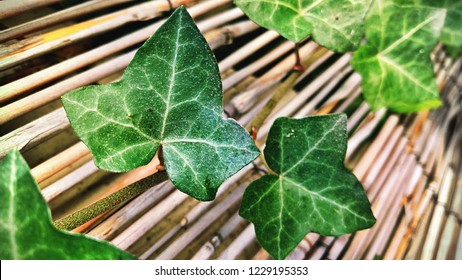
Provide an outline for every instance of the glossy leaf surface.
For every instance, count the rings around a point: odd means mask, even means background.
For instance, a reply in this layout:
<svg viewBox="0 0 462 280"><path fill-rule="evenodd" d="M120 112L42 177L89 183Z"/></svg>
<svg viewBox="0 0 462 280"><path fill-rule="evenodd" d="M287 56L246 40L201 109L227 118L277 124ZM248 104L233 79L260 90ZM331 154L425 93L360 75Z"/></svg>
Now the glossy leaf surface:
<svg viewBox="0 0 462 280"><path fill-rule="evenodd" d="M96 259L135 259L133 256L106 242L80 235L73 234L56 229L52 223L49 209L40 192L27 164L16 150L9 153L3 160L0 165L0 212L0 259L4 260L9 259L75 259L79 260Z"/></svg>
<svg viewBox="0 0 462 280"><path fill-rule="evenodd" d="M126 171L149 163L161 145L168 175L178 189L200 200L213 200L220 184L258 156L259 152L247 132L235 120L222 118L222 92L220 75L216 61L208 45L185 8L180 6L158 30L138 51L119 82L107 85L90 86L78 89L64 96L63 103L72 126L78 135L91 150L98 168L118 172Z"/></svg>
<svg viewBox="0 0 462 280"><path fill-rule="evenodd" d="M359 48L352 60L352 67L361 74L362 78L364 96L372 109L377 110L383 107L389 108L397 112L414 112L426 109L430 109L441 105L432 63L429 56L436 43L443 25L445 16L445 10L426 7L409 6L405 5L399 6L390 1L376 0L366 20L366 37L367 43Z"/></svg>
<svg viewBox="0 0 462 280"><path fill-rule="evenodd" d="M295 42L298 42L311 35L317 43L337 52L346 52L357 48L363 36L363 24L365 15L371 4L372 0L234 0L235 4L241 8L246 14L251 19L263 27L277 31L284 37Z"/></svg>
<svg viewBox="0 0 462 280"><path fill-rule="evenodd" d="M266 175L251 183L245 191L240 211L243 217L254 223L257 237L261 245L276 259L283 259L292 251L308 232L314 231L322 235L332 235L336 236L371 227L375 222L368 199L362 186L353 173L345 168L343 161L345 156L347 139L345 115L328 115L311 117L300 119L278 118L270 130L265 150L265 158L268 165L275 174Z"/></svg>

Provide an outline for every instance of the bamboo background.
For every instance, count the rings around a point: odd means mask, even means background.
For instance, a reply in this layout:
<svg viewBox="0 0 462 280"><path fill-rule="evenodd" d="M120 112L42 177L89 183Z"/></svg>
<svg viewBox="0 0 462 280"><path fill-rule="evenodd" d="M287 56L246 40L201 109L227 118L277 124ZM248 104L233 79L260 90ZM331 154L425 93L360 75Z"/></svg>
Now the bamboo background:
<svg viewBox="0 0 462 280"><path fill-rule="evenodd" d="M262 107L294 64L293 44L279 37L277 33L260 28L251 22L228 0L200 0L108 1L94 0L85 2L48 0L44 1L0 1L0 158L13 148L18 148L28 162L56 220L151 174L156 162L124 174L114 174L97 169L87 148L75 136L64 113L59 97L72 89L89 84L112 82L118 80L137 49L158 27L168 15L171 6L186 5L216 55L223 80L225 114L246 125ZM308 115L344 112L348 115L348 149L346 162L366 188L377 222L373 228L337 238L309 233L287 259L462 259L462 160L462 116L461 112L462 58L452 59L446 55L441 45L437 45L432 55L444 105L436 110L406 115L398 115L385 110L372 112L361 96L360 76L348 65L352 54L335 54L307 39L300 48L301 59L307 64L307 70L283 99L259 132L258 141L263 143L272 121L279 116L303 117ZM199 202L178 191L168 182L155 186L134 199L74 230L109 241L143 259L270 259L269 255L256 242L253 227L237 214L242 194L247 185L263 173L257 162L246 167L223 184L215 202Z"/></svg>

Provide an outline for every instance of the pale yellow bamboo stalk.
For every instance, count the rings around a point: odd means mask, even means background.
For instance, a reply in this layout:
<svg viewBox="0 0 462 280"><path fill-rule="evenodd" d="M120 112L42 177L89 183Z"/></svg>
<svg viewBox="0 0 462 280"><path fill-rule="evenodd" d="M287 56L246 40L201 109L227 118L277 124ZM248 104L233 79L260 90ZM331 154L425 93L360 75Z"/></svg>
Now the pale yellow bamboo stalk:
<svg viewBox="0 0 462 280"><path fill-rule="evenodd" d="M240 200L245 187L247 186L247 183L240 185L232 192L223 199L220 203L216 205L209 211L205 214L184 233L179 237L172 243L163 251L155 258L158 260L166 260L173 259L186 247L196 238L213 222L218 218L226 211L234 205Z"/></svg>
<svg viewBox="0 0 462 280"><path fill-rule="evenodd" d="M368 171L370 166L370 160L375 159L378 155L380 151L391 134L394 128L397 124L399 120L398 116L392 115L387 119L385 124L376 138L376 139L371 145L366 152L362 157L359 163L358 163L353 171L360 181L362 180ZM355 139L354 135L349 141L348 145L347 158L349 153L350 147L350 143Z"/></svg>
<svg viewBox="0 0 462 280"><path fill-rule="evenodd" d="M275 119L282 116L290 116L297 109L306 101L306 97L311 95L313 91L314 92L318 90L323 86L341 69L346 66L350 58L350 54L345 54L311 83L306 87L282 109L274 113L267 118L265 122L259 130L258 141L263 140L262 135L267 134ZM316 65L311 65L314 67Z"/></svg>
<svg viewBox="0 0 462 280"><path fill-rule="evenodd" d="M234 39L250 32L254 30L258 27L256 24L251 21L244 21L230 25L225 26L215 30L210 31L204 35L211 49L216 49L225 45L229 45Z"/></svg>
<svg viewBox="0 0 462 280"><path fill-rule="evenodd" d="M170 7L167 1L149 1L125 9L80 23L49 32L44 34L38 35L33 38L27 38L27 43L19 42L14 45L8 45L0 57L0 70L6 69L30 59L64 46L78 41L116 28L130 22L147 20L161 16L162 12L168 11ZM181 0L176 1L172 1L172 4L184 4L192 2L193 0Z"/></svg>
<svg viewBox="0 0 462 280"><path fill-rule="evenodd" d="M174 185L170 182L165 182L158 187L152 188L147 191L128 203L128 204L113 214L87 233L89 235L99 239L108 240L118 234L150 208L174 190Z"/></svg>
<svg viewBox="0 0 462 280"><path fill-rule="evenodd" d="M64 110L60 108L40 118L30 122L23 126L15 130L0 137L0 143L3 143L0 147L0 159L10 151L15 148L24 151L30 149L40 143L68 127L69 127L69 123L66 117ZM0 111L4 109L1 107Z"/></svg>
<svg viewBox="0 0 462 280"><path fill-rule="evenodd" d="M217 258L217 260L233 260L237 258L247 246L256 241L255 232L255 230L253 224L249 224L231 243L226 249L222 251L220 255Z"/></svg>
<svg viewBox="0 0 462 280"><path fill-rule="evenodd" d="M62 0L24 0L20 1L0 1L0 19L11 17L18 14L38 8L56 3Z"/></svg>
<svg viewBox="0 0 462 280"><path fill-rule="evenodd" d="M367 117L363 120L355 130L355 131L348 141L346 157L348 163L358 148L369 138L371 134L380 123L386 114L386 109L382 108L376 112L370 112ZM361 171L363 167L369 167L363 163L362 163L364 165L359 167ZM364 155L360 158L364 159ZM365 172L368 170L364 170L361 172ZM374 142L378 140L375 139Z"/></svg>
<svg viewBox="0 0 462 280"><path fill-rule="evenodd" d="M0 103L8 100L32 89L86 66L98 61L108 56L135 44L142 42L149 38L165 20L162 20L153 24L127 35L91 50L54 65L30 75L7 84L0 87ZM230 1L209 1L198 4L188 9L192 17L197 17ZM214 25L209 24L201 28L202 32L206 32L215 27ZM117 71L122 70L122 68Z"/></svg>
<svg viewBox="0 0 462 280"><path fill-rule="evenodd" d="M71 7L51 14L10 28L5 30L0 30L0 41L4 41L15 38L52 25L72 19L79 17L83 15L103 9L112 6L122 3L132 1L130 0L115 0L111 1L97 0L92 0Z"/></svg>
<svg viewBox="0 0 462 280"><path fill-rule="evenodd" d="M39 184L43 181L79 159L80 158L89 154L90 152L88 148L81 142L79 142L53 157L33 168L31 172L35 180Z"/></svg>
<svg viewBox="0 0 462 280"><path fill-rule="evenodd" d="M235 231L240 224L244 223L244 219L240 217L239 213L235 213L229 220L225 225L223 225L211 239L201 247L191 259L194 260L205 260L210 258L222 244L225 239L233 232Z"/></svg>
<svg viewBox="0 0 462 280"><path fill-rule="evenodd" d="M49 202L64 192L68 190L76 184L85 178L98 171L99 169L94 165L93 161L89 161L78 169L59 180L46 188L42 190L42 194L46 201Z"/></svg>
<svg viewBox="0 0 462 280"><path fill-rule="evenodd" d="M267 44L279 37L278 33L274 31L267 31L261 35L251 41L228 56L218 63L219 65L220 72L224 72L228 70L236 64L254 53Z"/></svg>

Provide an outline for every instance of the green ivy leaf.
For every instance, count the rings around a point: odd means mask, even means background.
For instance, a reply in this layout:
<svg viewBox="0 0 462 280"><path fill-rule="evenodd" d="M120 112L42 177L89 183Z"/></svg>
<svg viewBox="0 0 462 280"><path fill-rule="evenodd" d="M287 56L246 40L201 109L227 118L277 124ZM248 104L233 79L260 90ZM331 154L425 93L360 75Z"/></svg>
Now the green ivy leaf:
<svg viewBox="0 0 462 280"><path fill-rule="evenodd" d="M78 135L91 150L97 166L103 169L116 172L126 171L149 163L161 144L167 172L170 178L178 189L200 200L212 200L222 182L253 160L259 153L253 141L244 129L234 120L222 118L222 92L220 75L216 61L208 45L185 8L180 7L171 16L145 44L139 49L120 82L107 85L90 86L78 89L63 96L63 103L72 126Z"/></svg>
<svg viewBox="0 0 462 280"><path fill-rule="evenodd" d="M447 10L446 15L444 26L441 32L440 39L444 44L454 51L458 51L462 50L462 1L458 0L394 0L395 3L404 4L425 6L437 8L443 8Z"/></svg>
<svg viewBox="0 0 462 280"><path fill-rule="evenodd" d="M244 194L240 211L241 216L254 223L257 238L262 246L276 259L283 259L292 251L308 232L313 231L323 235L332 235L336 236L371 227L375 222L368 199L360 183L351 171L347 170L343 162L345 156L347 139L346 126L346 115L336 115L317 116L300 119L279 118L274 123L269 133L265 151L265 157L269 167L274 171L275 175L266 175L250 184Z"/></svg>
<svg viewBox="0 0 462 280"><path fill-rule="evenodd" d="M440 106L441 104L433 70L433 65L428 55L435 45L444 21L445 15L445 10L426 7L406 6L399 6L390 1L376 0L366 20L366 34L367 44L360 47L352 59L352 67L361 74L363 81L363 91L365 98L373 110L377 110L382 107L386 107L398 112L413 112Z"/></svg>
<svg viewBox="0 0 462 280"><path fill-rule="evenodd" d="M87 259L135 259L133 256L106 242L58 230L53 226L49 209L40 192L38 186L31 174L28 166L18 151L14 150L5 157L0 165L0 211L0 259L76 259L80 260Z"/></svg>
<svg viewBox="0 0 462 280"><path fill-rule="evenodd" d="M302 1L292 0L234 0L235 4L241 8L247 16L261 26L266 28L275 30L284 37L295 42L299 42L311 34L314 40L321 45L334 51L340 52L344 52L356 49L358 47L363 35L363 21L372 0L306 0Z"/></svg>

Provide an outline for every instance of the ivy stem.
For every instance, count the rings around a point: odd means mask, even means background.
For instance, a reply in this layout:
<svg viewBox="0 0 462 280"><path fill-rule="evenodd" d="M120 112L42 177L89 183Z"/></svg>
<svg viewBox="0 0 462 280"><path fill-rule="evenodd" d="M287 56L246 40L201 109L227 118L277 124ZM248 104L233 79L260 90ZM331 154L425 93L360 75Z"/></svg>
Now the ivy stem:
<svg viewBox="0 0 462 280"><path fill-rule="evenodd" d="M54 222L54 224L57 228L69 231L91 220L101 214L113 208L122 203L132 199L152 187L168 179L168 176L166 172L158 172L130 185L88 206L65 217Z"/></svg>

